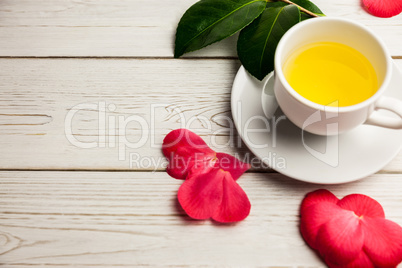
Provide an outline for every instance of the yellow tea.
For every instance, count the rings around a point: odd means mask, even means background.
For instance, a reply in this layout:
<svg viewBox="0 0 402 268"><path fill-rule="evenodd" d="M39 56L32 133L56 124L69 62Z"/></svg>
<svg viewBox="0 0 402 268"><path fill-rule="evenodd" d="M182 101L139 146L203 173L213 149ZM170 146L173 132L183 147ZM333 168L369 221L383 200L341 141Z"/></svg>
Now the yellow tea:
<svg viewBox="0 0 402 268"><path fill-rule="evenodd" d="M283 66L283 71L286 79L294 90L307 99L318 104L334 106L348 106L360 103L371 97L376 92L379 87L375 70L368 59L358 51L346 45L334 42L320 42L307 45L296 50L285 62Z"/></svg>

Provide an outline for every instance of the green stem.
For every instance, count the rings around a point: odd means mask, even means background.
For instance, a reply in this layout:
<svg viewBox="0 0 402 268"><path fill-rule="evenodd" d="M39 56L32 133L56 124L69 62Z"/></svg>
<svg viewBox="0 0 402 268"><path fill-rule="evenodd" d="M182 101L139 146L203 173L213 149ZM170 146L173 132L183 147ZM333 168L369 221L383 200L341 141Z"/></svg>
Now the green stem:
<svg viewBox="0 0 402 268"><path fill-rule="evenodd" d="M298 5L294 3L289 0L278 0L292 5L294 5L300 8L300 10L309 15L313 17L319 17L318 15Z"/></svg>

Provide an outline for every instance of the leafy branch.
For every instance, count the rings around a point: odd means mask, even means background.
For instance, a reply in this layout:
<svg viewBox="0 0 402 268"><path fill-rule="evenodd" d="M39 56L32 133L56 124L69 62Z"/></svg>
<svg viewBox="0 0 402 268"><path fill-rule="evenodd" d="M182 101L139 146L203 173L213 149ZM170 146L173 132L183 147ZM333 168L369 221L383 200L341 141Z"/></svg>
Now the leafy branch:
<svg viewBox="0 0 402 268"><path fill-rule="evenodd" d="M226 38L240 31L237 46L237 53L241 62L248 72L257 78L261 80L270 72L273 70L274 62L274 54L278 43L285 32L300 21L311 18L324 15L318 7L308 0L281 0L273 2L268 0L201 0L193 5L185 12L177 26L174 55L176 59L186 53L197 50Z"/></svg>
<svg viewBox="0 0 402 268"><path fill-rule="evenodd" d="M302 7L291 1L287 0L278 0L284 2L285 2L285 3L297 6L300 10L301 11L311 16L312 17L318 17L320 16Z"/></svg>

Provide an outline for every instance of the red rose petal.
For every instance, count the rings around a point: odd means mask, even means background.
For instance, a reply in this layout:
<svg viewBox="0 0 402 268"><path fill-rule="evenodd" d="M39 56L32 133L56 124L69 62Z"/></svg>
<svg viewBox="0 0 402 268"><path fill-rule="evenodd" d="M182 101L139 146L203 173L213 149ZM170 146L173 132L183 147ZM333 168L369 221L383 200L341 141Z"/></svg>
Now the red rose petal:
<svg viewBox="0 0 402 268"><path fill-rule="evenodd" d="M247 196L240 186L234 181L229 172L223 170L215 167L213 168L205 168L202 173L194 169L190 172L189 177L180 187L178 193L178 200L184 210L191 218L198 219L207 219L212 217L215 221L226 223L240 221L247 217L249 214L251 206Z"/></svg>
<svg viewBox="0 0 402 268"><path fill-rule="evenodd" d="M303 200L301 207L301 213L303 213L303 210L309 206L312 205L323 202L327 202L331 203L336 204L339 200L334 194L327 190L323 189L319 189L319 190L314 191L307 194Z"/></svg>
<svg viewBox="0 0 402 268"><path fill-rule="evenodd" d="M344 266L346 268L355 268L360 267L369 268L373 268L375 267L364 251L361 251L358 257L353 261Z"/></svg>
<svg viewBox="0 0 402 268"><path fill-rule="evenodd" d="M342 213L343 210L339 208L336 204L328 202L318 203L305 207L301 214L300 226L300 230L303 237L309 246L313 248L313 249L317 249L319 245L317 245L317 236L320 229L323 225L337 215L337 214Z"/></svg>
<svg viewBox="0 0 402 268"><path fill-rule="evenodd" d="M179 189L178 194L178 200L184 210L191 218L198 219L207 219L211 217L222 201L223 185L222 181L225 175L223 171L215 168L206 168L200 172L199 170L192 170L187 180L185 180Z"/></svg>
<svg viewBox="0 0 402 268"><path fill-rule="evenodd" d="M358 268L362 267L367 268L375 268L371 261L367 256L364 251L361 251L358 257L354 260L345 265L346 264L340 265L334 264L332 263L328 260L326 260L326 262L330 268Z"/></svg>
<svg viewBox="0 0 402 268"><path fill-rule="evenodd" d="M188 173L196 163L198 166L209 165L209 162L216 157L216 153L211 149L208 146L200 136L186 129L178 129L170 132L164 139L162 147L163 154L169 161L167 168L167 173L171 176L177 179L185 179Z"/></svg>
<svg viewBox="0 0 402 268"><path fill-rule="evenodd" d="M211 149L207 145L197 134L185 129L179 129L171 132L164 139L162 148L164 155L168 158L169 162L167 169L168 174L177 179L185 179L185 181L179 189L178 194L178 200L182 207L189 216L195 219L203 219L212 218L217 221L226 223L239 221L245 219L249 214L251 205L245 193L235 181L251 166L241 161L230 155L223 153L216 153Z"/></svg>
<svg viewBox="0 0 402 268"><path fill-rule="evenodd" d="M215 212L212 217L216 221L224 223L235 222L240 221L244 219L248 216L250 211L251 205L248 198L246 194L243 190L232 177L229 172L225 171L221 169L219 174L223 174L223 191L222 200L218 208Z"/></svg>
<svg viewBox="0 0 402 268"><path fill-rule="evenodd" d="M329 192L324 190L318 190L307 195L302 203L301 212L300 230L303 237L310 246L318 251L330 268L345 268L376 267L393 268L402 262L402 227L395 223L386 219L384 213L382 206L375 200L367 196L359 194L354 194L346 196L342 200L336 201L336 197Z"/></svg>
<svg viewBox="0 0 402 268"><path fill-rule="evenodd" d="M345 265L351 262L357 258L362 250L363 247L364 237L362 229L360 228L359 219L352 211L342 210L337 212L333 219L329 220L327 223L323 224L318 233L316 242L318 250L323 257L331 263L339 265Z"/></svg>
<svg viewBox="0 0 402 268"><path fill-rule="evenodd" d="M394 16L400 14L402 11L402 1L400 0L362 0L364 6L368 12L375 16L380 17L386 18Z"/></svg>
<svg viewBox="0 0 402 268"><path fill-rule="evenodd" d="M333 217L333 215L339 208L336 204L339 200L337 197L327 190L321 189L308 193L303 200L300 211L301 219L300 230L303 237L310 246L314 249L316 249L316 237L319 229L322 225Z"/></svg>
<svg viewBox="0 0 402 268"><path fill-rule="evenodd" d="M368 256L377 267L396 267L402 260L402 227L395 223L386 219L365 217L363 216L361 225L363 230L365 239L364 242L364 250Z"/></svg>
<svg viewBox="0 0 402 268"><path fill-rule="evenodd" d="M362 215L374 218L385 218L384 210L380 204L375 200L365 195L359 194L352 194L347 196L346 196L337 203L341 208L352 211L358 216L362 216Z"/></svg>
<svg viewBox="0 0 402 268"><path fill-rule="evenodd" d="M218 160L217 162L220 168L226 171L230 172L231 175L234 180L237 180L244 172L250 168L250 165L239 160L235 157L228 154L222 153L216 153L216 156Z"/></svg>

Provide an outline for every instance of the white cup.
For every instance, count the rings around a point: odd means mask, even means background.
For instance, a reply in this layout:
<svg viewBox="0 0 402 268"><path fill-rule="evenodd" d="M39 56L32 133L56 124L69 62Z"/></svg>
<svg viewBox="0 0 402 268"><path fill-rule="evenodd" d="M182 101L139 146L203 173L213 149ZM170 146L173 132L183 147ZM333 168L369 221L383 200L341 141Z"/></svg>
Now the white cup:
<svg viewBox="0 0 402 268"><path fill-rule="evenodd" d="M355 22L339 18L324 17L310 19L302 22L291 28L282 38L277 47L275 55L275 62L274 91L277 102L288 119L303 130L320 135L335 135L352 129L364 123L381 127L397 129L402 129L402 102L394 98L383 96L390 82L392 73L392 60L383 43L371 30ZM358 50L369 60L375 69L380 86L376 93L368 99L355 105L340 107L326 106L315 103L303 97L292 88L286 80L282 68L285 61L295 50L310 43L321 42L325 41L342 43ZM381 108L397 114L400 118L382 115L377 112Z"/></svg>

